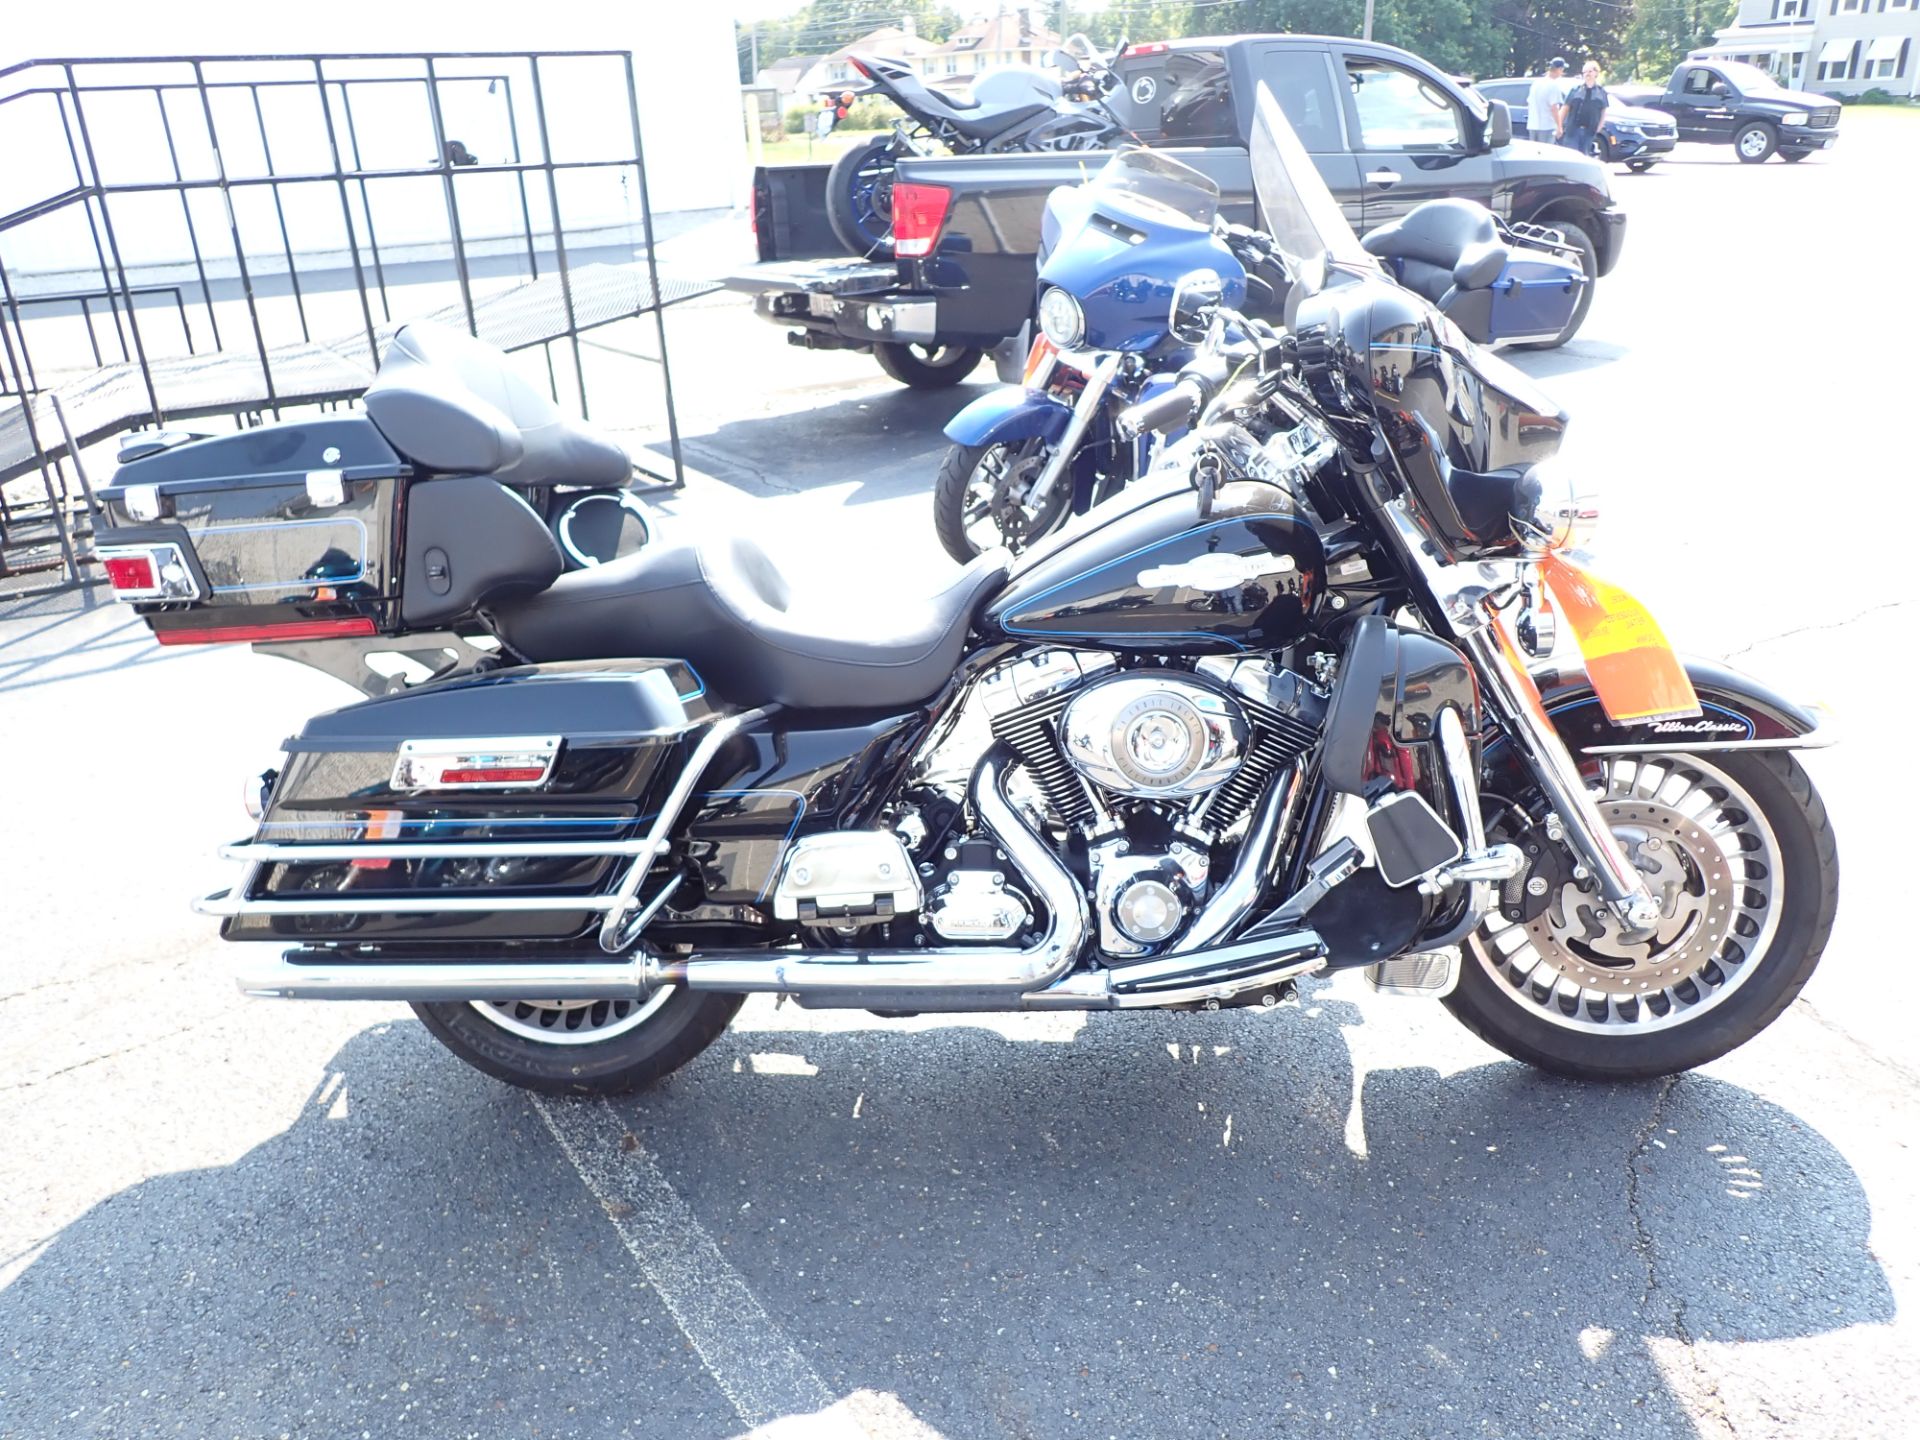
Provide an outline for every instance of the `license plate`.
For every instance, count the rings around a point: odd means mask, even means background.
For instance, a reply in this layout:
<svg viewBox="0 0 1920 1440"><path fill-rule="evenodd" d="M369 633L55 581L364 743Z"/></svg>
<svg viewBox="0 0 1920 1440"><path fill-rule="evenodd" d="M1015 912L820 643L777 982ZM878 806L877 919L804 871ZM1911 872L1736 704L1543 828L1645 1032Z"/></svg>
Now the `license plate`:
<svg viewBox="0 0 1920 1440"><path fill-rule="evenodd" d="M1549 554L1541 560L1541 571L1548 590L1568 622L1584 658L1588 675L1608 717L1617 724L1697 717L1702 712L1690 679L1650 611L1624 588L1593 575L1560 554Z"/></svg>

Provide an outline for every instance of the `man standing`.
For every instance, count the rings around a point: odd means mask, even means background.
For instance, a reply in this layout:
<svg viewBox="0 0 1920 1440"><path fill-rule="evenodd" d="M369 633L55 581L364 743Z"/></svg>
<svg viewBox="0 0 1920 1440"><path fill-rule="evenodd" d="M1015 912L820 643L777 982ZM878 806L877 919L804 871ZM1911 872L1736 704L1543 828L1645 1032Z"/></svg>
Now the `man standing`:
<svg viewBox="0 0 1920 1440"><path fill-rule="evenodd" d="M1549 62L1546 76L1534 79L1529 91L1528 120L1529 139L1553 145L1560 137L1564 108L1566 60L1556 55Z"/></svg>
<svg viewBox="0 0 1920 1440"><path fill-rule="evenodd" d="M1596 62L1588 61L1583 68L1581 85L1568 92L1563 113L1563 144L1583 154L1591 154L1601 126L1604 122L1609 102L1608 93L1600 82L1600 70Z"/></svg>

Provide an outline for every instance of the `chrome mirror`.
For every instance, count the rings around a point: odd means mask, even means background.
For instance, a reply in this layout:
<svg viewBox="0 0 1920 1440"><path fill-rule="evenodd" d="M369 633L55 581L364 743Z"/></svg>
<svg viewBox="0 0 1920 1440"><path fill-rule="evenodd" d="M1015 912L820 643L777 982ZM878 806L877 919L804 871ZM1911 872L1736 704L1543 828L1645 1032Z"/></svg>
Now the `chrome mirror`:
<svg viewBox="0 0 1920 1440"><path fill-rule="evenodd" d="M1175 282L1169 317L1169 329L1174 336L1190 344L1202 344L1208 339L1225 297L1222 278L1213 270L1198 270L1189 273Z"/></svg>

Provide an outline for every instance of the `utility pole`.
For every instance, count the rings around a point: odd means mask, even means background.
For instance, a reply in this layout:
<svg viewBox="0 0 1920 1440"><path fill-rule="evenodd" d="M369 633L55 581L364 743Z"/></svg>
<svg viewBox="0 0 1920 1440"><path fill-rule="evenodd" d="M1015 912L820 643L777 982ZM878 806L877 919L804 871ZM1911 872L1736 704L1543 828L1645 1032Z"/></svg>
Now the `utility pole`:
<svg viewBox="0 0 1920 1440"><path fill-rule="evenodd" d="M1371 41L1373 33L1373 24L1375 0L1366 0L1363 25L1363 39Z"/></svg>

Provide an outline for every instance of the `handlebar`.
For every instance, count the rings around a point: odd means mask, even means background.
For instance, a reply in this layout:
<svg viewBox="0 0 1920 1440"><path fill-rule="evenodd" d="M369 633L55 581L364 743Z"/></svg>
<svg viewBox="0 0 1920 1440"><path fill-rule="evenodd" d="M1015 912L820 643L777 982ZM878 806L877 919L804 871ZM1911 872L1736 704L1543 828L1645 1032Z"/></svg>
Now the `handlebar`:
<svg viewBox="0 0 1920 1440"><path fill-rule="evenodd" d="M1149 430L1165 433L1188 425L1210 402L1231 373L1227 356L1209 355L1184 370L1169 389L1156 396L1121 411L1115 419L1116 428L1122 439L1130 441Z"/></svg>

